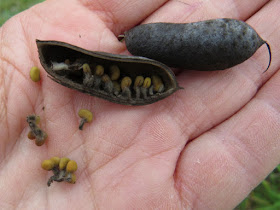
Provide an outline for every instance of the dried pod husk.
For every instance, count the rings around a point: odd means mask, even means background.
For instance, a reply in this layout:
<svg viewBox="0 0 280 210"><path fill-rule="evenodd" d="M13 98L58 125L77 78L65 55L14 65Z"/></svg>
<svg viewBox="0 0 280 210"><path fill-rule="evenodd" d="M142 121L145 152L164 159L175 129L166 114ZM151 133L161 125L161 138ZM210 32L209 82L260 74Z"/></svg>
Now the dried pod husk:
<svg viewBox="0 0 280 210"><path fill-rule="evenodd" d="M171 69L164 64L157 61L142 57L134 56L119 55L102 52L89 51L63 42L53 41L44 41L36 40L39 53L40 61L46 71L54 81L62 85L90 95L99 97L115 103L127 105L145 105L153 103L163 99L169 96L180 88L177 82L174 74ZM146 96L141 95L137 95L132 84L126 91L130 94L123 94L116 89L117 85L115 85L116 82L120 84L123 78L127 77L131 78L133 84L137 76L149 77L156 76L162 80L164 87L163 91L154 93ZM104 66L104 74L112 75L112 66L117 66L120 71L119 75L114 75L113 81L108 83L110 88L106 87L101 79L100 75L96 74L94 68L99 65ZM83 66L86 62L92 70L92 78L90 75L85 77L83 72ZM82 81L86 78L87 82L91 79L99 84L90 86L85 86ZM119 73L115 70L114 74L118 74Z"/></svg>

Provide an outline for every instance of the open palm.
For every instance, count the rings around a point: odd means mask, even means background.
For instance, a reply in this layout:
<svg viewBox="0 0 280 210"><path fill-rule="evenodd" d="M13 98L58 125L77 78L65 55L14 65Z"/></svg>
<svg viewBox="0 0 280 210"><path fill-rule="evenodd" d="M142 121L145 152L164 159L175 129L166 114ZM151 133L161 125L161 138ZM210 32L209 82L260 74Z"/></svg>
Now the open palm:
<svg viewBox="0 0 280 210"><path fill-rule="evenodd" d="M101 1L77 0L48 0L10 19L0 30L0 162L0 209L7 209L120 209L178 209L183 208L206 209L232 209L279 163L280 157L280 91L280 76L278 71L280 67L280 24L278 17L280 2L264 0L238 1L140 0L105 0ZM42 80L38 83L32 82L29 77L29 69L33 66L40 66L35 40L56 40L70 43L89 50L104 51L119 54L127 54L125 44L118 41L117 36L132 27L143 22L190 22L221 17L225 17L246 20L271 46L273 55L271 68L264 74L268 59L267 49L263 47L249 60L229 70L212 72L180 71L176 75L179 83L184 89L161 101L147 106L134 107L115 104L62 86L49 79L45 71L41 72ZM64 183L53 183L51 187L47 187L47 180L52 174L41 169L41 161L53 156L68 157L78 162L77 181L75 185ZM39 148L27 138L28 128L26 116L33 113L41 116L41 128L49 134L45 144ZM83 132L78 129L79 121L78 112L80 108L90 109L94 114L93 122L85 125Z"/></svg>

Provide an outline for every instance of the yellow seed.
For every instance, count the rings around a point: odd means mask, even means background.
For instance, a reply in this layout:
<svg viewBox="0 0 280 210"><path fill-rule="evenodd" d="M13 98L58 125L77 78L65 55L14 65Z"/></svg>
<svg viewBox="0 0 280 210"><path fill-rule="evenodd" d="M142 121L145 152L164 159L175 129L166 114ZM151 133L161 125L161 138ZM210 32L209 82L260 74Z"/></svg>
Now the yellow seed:
<svg viewBox="0 0 280 210"><path fill-rule="evenodd" d="M29 131L28 133L28 137L30 140L34 140L36 138L32 131Z"/></svg>
<svg viewBox="0 0 280 210"><path fill-rule="evenodd" d="M54 162L51 160L45 160L41 163L41 167L45 170L49 170L48 171L53 169L54 167Z"/></svg>
<svg viewBox="0 0 280 210"><path fill-rule="evenodd" d="M91 71L89 64L85 63L84 65L83 63L82 69L83 67L83 72L88 73L92 72Z"/></svg>
<svg viewBox="0 0 280 210"><path fill-rule="evenodd" d="M69 183L74 184L76 183L76 175L75 174L71 174L71 182Z"/></svg>
<svg viewBox="0 0 280 210"><path fill-rule="evenodd" d="M112 65L111 67L110 65L110 70L111 80L113 80L114 81L119 79L120 75L120 70L118 66L116 65Z"/></svg>
<svg viewBox="0 0 280 210"><path fill-rule="evenodd" d="M40 69L37 67L35 66L31 68L30 73L30 77L32 81L36 82L40 81Z"/></svg>
<svg viewBox="0 0 280 210"><path fill-rule="evenodd" d="M101 79L102 81L106 83L106 82L110 81L110 77L106 74L104 74Z"/></svg>
<svg viewBox="0 0 280 210"><path fill-rule="evenodd" d="M67 172L72 173L76 171L77 169L77 165L76 161L72 160L71 160L67 163L66 170Z"/></svg>
<svg viewBox="0 0 280 210"><path fill-rule="evenodd" d="M65 168L67 164L70 160L69 158L65 157L64 157L60 159L59 164L59 169L61 170L65 169Z"/></svg>
<svg viewBox="0 0 280 210"><path fill-rule="evenodd" d="M78 113L79 117L84 118L88 121L86 122L91 122L93 118L93 116L92 112L86 109L80 109Z"/></svg>
<svg viewBox="0 0 280 210"><path fill-rule="evenodd" d="M130 86L132 83L132 81L130 77L124 77L121 82L121 89L124 90L126 88L130 87Z"/></svg>
<svg viewBox="0 0 280 210"><path fill-rule="evenodd" d="M153 77L152 75L153 90L157 92L162 91L163 85L163 83L160 77L154 75Z"/></svg>
<svg viewBox="0 0 280 210"><path fill-rule="evenodd" d="M99 76L102 76L104 73L104 67L100 65L97 65L95 68L95 74Z"/></svg>
<svg viewBox="0 0 280 210"><path fill-rule="evenodd" d="M137 76L135 79L134 85L134 89L135 87L139 87L143 85L144 81L144 77L142 76Z"/></svg>
<svg viewBox="0 0 280 210"><path fill-rule="evenodd" d="M40 116L36 115L35 118L35 123L38 125L40 122Z"/></svg>
<svg viewBox="0 0 280 210"><path fill-rule="evenodd" d="M49 160L52 160L54 164L55 167L59 165L60 159L59 157L53 157Z"/></svg>
<svg viewBox="0 0 280 210"><path fill-rule="evenodd" d="M144 81L143 86L145 88L149 88L151 85L151 78L150 77L146 77Z"/></svg>

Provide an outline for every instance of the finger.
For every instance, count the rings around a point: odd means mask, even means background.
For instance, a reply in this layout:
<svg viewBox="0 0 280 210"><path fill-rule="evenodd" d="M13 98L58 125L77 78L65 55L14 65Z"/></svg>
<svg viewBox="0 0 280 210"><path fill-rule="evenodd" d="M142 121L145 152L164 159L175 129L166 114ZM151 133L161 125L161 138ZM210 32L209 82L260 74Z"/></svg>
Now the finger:
<svg viewBox="0 0 280 210"><path fill-rule="evenodd" d="M145 22L195 22L208 19L220 18L223 17L245 20L251 16L256 12L270 0L244 1L240 0L234 1L213 0L207 1L183 0L171 0L161 7L145 20Z"/></svg>
<svg viewBox="0 0 280 210"><path fill-rule="evenodd" d="M280 125L280 98L279 89L280 73L278 72L261 90L255 98L239 112L231 118L216 128L211 130L189 145L184 151L179 161L175 177L178 189L186 203L196 205L191 207L195 209L203 209L207 206L210 209L231 209L237 205L245 196L279 164L280 160L280 146L279 137L280 133L279 129Z"/></svg>
<svg viewBox="0 0 280 210"><path fill-rule="evenodd" d="M94 13L98 13L101 18L107 25L110 28L118 34L126 29L131 27L135 25L143 20L151 14L166 2L169 0L152 0L154 1L146 0L138 0L124 1L120 0L98 1L80 0L80 2Z"/></svg>
<svg viewBox="0 0 280 210"><path fill-rule="evenodd" d="M178 188L185 201L189 204L196 200L197 202L193 208L201 208L220 209L234 207L279 163L279 153L280 147L278 139L279 135L279 102L280 96L278 93L280 76L278 71L277 74L269 80L253 100L239 112L224 123L189 144L184 151L178 163L178 169L176 172L176 180ZM280 68L279 60L277 60L279 44L276 37L279 37L280 32L273 29L268 29L267 36L274 47L275 57L272 71L274 72ZM269 4L249 21L259 20L267 14L277 14L276 12L280 7L279 2L274 1ZM229 99L230 103L225 103L222 109L216 109L218 114L234 102ZM258 24L264 26L263 31L267 30L269 27L265 21ZM252 91L249 86L243 86L241 90ZM276 16L269 25L273 25L277 23ZM263 81L260 81L257 86L260 87ZM194 125L195 128L201 125ZM234 197L231 195L234 191ZM212 173L208 173L211 169Z"/></svg>

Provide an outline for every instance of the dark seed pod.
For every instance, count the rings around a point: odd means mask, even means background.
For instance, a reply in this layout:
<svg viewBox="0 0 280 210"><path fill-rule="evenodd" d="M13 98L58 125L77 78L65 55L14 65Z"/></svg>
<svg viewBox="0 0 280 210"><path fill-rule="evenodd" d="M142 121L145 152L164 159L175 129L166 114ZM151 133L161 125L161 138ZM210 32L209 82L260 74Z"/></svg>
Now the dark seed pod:
<svg viewBox="0 0 280 210"><path fill-rule="evenodd" d="M150 104L165 98L180 89L177 82L174 74L170 68L163 64L157 61L142 57L134 56L117 55L103 52L99 52L89 51L66 43L54 41L42 41L36 40L39 53L40 61L46 71L54 81L69 88L75 89L93 96L99 97L115 103L129 105L145 105ZM123 79L127 80L128 77L133 85L138 75L147 78L158 78L156 86L162 85L162 88L157 90L155 87L149 95L146 87L140 87L144 89L143 94L135 90L132 85L125 85L125 89L120 89Z"/></svg>
<svg viewBox="0 0 280 210"><path fill-rule="evenodd" d="M252 27L242 21L231 19L216 19L198 22L182 24L168 23L155 23L139 25L126 32L124 36L126 45L129 52L134 55L142 56L156 60L164 63L168 66L194 70L223 70L239 64L243 62L252 56L261 45L266 44L268 48L270 57L269 61L268 70L271 60L271 52L268 43L262 39Z"/></svg>

